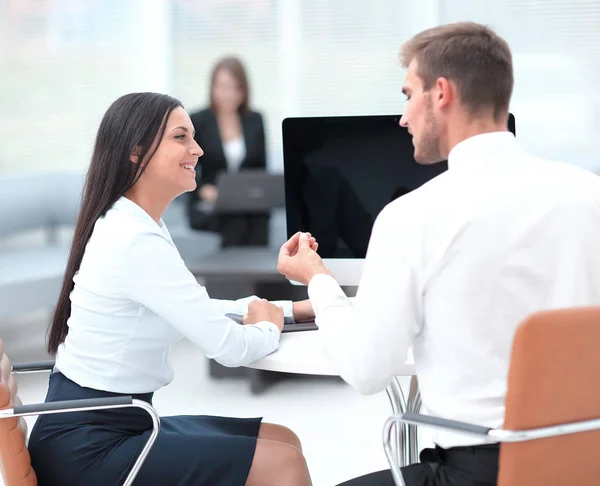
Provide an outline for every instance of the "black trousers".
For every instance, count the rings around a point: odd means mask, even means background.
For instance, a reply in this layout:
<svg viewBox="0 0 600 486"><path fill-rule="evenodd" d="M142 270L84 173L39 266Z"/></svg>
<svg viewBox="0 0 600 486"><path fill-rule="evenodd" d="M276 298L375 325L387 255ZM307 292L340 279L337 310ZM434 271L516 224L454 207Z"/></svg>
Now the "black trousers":
<svg viewBox="0 0 600 486"><path fill-rule="evenodd" d="M496 486L498 471L499 444L486 444L484 445L460 447L445 449L438 446L434 449L425 449L421 452L419 463L402 468L403 478L407 486ZM390 470L384 470L356 478L346 482L338 486L395 486Z"/></svg>

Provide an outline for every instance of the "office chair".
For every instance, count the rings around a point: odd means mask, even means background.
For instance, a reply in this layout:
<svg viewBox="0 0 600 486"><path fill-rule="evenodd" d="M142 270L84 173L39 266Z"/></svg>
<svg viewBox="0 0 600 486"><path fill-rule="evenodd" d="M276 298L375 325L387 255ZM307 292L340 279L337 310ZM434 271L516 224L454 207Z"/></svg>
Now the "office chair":
<svg viewBox="0 0 600 486"><path fill-rule="evenodd" d="M600 341L600 307L588 307L539 312L527 318L518 328L513 342L506 400L505 422L503 428L489 428L410 412L391 416L385 423L383 434L384 449L396 484L402 486L404 482L391 446L392 428L402 422L413 425L447 429L489 441L501 443L500 452L498 486L526 485L531 486L573 485L583 486L600 484L600 355L598 348Z"/></svg>
<svg viewBox="0 0 600 486"><path fill-rule="evenodd" d="M6 486L37 486L37 480L26 445L27 426L23 416L132 407L143 408L151 417L154 428L122 486L130 486L133 482L149 453L158 435L160 427L160 417L154 408L146 402L127 396L93 399L84 399L27 405L23 405L17 394L18 388L14 373L22 373L46 371L51 371L55 365L53 361L37 362L11 366L10 360L4 353L4 345L0 339L0 470Z"/></svg>

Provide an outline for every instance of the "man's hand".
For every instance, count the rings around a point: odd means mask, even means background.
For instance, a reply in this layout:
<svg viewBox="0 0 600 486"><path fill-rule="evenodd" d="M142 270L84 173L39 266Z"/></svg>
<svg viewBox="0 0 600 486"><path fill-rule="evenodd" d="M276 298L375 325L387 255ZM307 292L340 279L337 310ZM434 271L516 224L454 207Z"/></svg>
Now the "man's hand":
<svg viewBox="0 0 600 486"><path fill-rule="evenodd" d="M295 322L307 322L315 320L315 313L313 309L312 305L309 299L301 301L293 302L293 315Z"/></svg>
<svg viewBox="0 0 600 486"><path fill-rule="evenodd" d="M269 302L265 299L259 299L250 301L247 314L243 315L243 324L255 324L262 321L273 322L282 332L284 324L284 316L283 309Z"/></svg>
<svg viewBox="0 0 600 486"><path fill-rule="evenodd" d="M289 280L293 280L307 285L315 274L322 273L332 275L330 271L326 268L316 251L318 244L314 238L308 233L304 233L298 232L290 238L287 242L283 244L280 250L278 260L278 271Z"/></svg>

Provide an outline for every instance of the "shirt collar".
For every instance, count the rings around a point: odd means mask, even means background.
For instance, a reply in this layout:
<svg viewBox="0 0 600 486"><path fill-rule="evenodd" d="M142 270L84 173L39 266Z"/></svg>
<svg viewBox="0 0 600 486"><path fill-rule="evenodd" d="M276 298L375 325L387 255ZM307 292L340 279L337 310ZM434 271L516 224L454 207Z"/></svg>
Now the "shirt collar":
<svg viewBox="0 0 600 486"><path fill-rule="evenodd" d="M124 196L122 196L115 202L111 209L113 209L125 212L130 215L151 225L156 228L156 227L163 228L165 224L161 218L158 224L145 210L135 203L129 199Z"/></svg>
<svg viewBox="0 0 600 486"><path fill-rule="evenodd" d="M454 170L457 168L468 168L481 163L482 156L488 155L496 155L506 153L517 152L522 150L512 133L508 131L502 131L477 135L469 138L459 143L449 152L448 163L449 170Z"/></svg>

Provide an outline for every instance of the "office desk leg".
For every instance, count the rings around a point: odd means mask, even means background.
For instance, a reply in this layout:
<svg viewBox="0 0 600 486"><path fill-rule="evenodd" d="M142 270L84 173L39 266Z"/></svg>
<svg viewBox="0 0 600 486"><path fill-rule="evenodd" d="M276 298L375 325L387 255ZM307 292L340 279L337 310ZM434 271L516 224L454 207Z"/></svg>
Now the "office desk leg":
<svg viewBox="0 0 600 486"><path fill-rule="evenodd" d="M253 395L258 395L262 393L277 381L281 379L282 374L276 372L261 370L257 369L247 368L247 375L250 380L250 390Z"/></svg>

